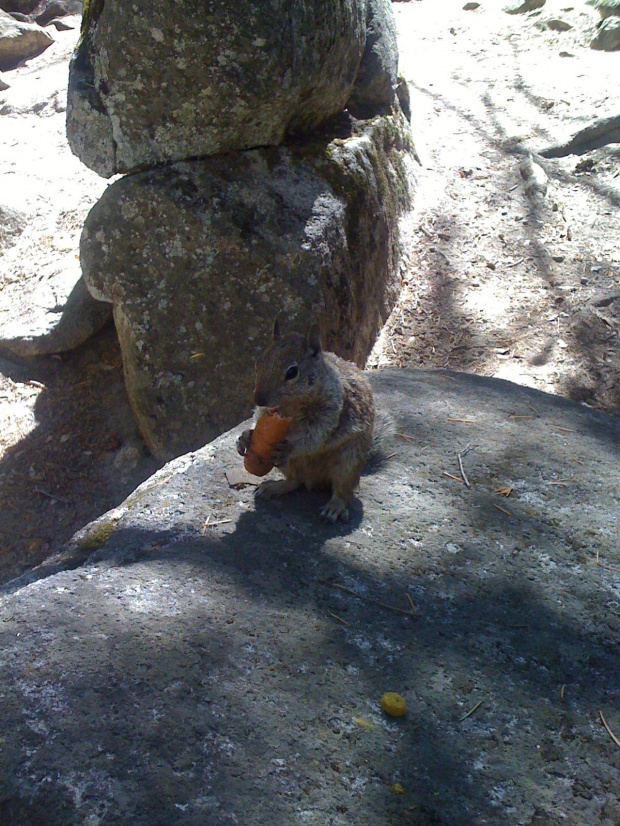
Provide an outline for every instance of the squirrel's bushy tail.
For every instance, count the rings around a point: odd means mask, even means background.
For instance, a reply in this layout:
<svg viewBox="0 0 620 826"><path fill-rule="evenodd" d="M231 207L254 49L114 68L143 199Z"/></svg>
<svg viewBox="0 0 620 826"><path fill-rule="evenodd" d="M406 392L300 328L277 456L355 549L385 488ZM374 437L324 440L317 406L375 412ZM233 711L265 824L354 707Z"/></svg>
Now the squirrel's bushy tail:
<svg viewBox="0 0 620 826"><path fill-rule="evenodd" d="M376 410L375 414L372 439L367 460L363 470L363 475L368 475L376 472L382 468L387 462L390 452L390 445L395 433L395 423L390 413L385 410Z"/></svg>

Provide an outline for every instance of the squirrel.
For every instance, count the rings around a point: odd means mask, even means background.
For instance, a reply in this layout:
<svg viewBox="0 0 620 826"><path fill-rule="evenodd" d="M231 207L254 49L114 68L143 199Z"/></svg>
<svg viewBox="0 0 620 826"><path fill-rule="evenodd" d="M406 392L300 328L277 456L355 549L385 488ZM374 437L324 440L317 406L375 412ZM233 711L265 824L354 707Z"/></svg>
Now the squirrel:
<svg viewBox="0 0 620 826"><path fill-rule="evenodd" d="M309 489L331 487L332 496L321 512L322 518L330 522L349 520L348 501L359 481L362 471L371 451L375 413L372 389L366 376L357 366L323 350L318 324L313 324L305 335L297 333L281 334L279 322L275 320L272 343L256 362L255 420L277 411L279 415L292 419L286 439L274 447L271 457L275 465L284 473L285 479L263 481L259 487L256 495L267 498L283 495L304 486ZM250 445L253 429L244 430L237 442L237 451L243 456Z"/></svg>

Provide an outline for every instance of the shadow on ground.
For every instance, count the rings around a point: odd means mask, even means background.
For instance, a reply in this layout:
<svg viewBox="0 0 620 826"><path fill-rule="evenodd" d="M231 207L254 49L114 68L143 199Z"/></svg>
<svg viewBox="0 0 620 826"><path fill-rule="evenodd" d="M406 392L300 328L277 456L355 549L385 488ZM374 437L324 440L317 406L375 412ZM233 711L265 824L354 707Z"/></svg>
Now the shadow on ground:
<svg viewBox="0 0 620 826"><path fill-rule="evenodd" d="M114 327L110 325L78 350L57 356L20 360L0 358L0 371L6 380L28 386L38 395L34 404L35 427L6 451L0 461L0 510L3 516L0 532L0 582L6 581L45 559L85 524L119 503L160 465L147 452L137 433L123 382L121 355Z"/></svg>

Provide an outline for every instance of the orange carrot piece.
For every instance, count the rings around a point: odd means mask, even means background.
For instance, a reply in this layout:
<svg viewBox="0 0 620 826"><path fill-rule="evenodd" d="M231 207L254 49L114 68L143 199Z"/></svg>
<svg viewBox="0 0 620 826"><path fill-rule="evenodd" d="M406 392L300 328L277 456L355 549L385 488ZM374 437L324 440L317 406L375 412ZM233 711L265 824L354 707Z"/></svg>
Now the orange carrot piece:
<svg viewBox="0 0 620 826"><path fill-rule="evenodd" d="M254 429L249 447L244 456L244 466L249 473L258 476L263 476L274 467L271 457L272 447L285 439L291 420L292 419L280 417L276 412L275 414L262 416L257 422Z"/></svg>

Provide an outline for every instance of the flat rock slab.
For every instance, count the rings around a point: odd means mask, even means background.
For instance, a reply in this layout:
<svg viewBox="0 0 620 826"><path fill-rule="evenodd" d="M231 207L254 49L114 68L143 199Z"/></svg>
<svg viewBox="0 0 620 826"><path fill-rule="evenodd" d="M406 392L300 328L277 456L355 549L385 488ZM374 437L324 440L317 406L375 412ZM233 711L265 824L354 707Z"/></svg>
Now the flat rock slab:
<svg viewBox="0 0 620 826"><path fill-rule="evenodd" d="M110 824L382 825L387 824L618 824L620 753L601 721L620 734L620 530L619 420L556 397L497 380L452 373L389 370L371 373L379 405L390 410L397 424L392 456L381 470L363 478L349 525L325 526L317 518L324 496L300 492L272 504L255 504L252 487L234 488L226 478L241 466L233 445L241 427L166 466L117 508L78 534L63 556L5 587L0 603L2 650L0 814L3 823ZM407 716L389 719L379 707L385 691L396 691L407 700ZM418 611L413 619L407 594Z"/></svg>

